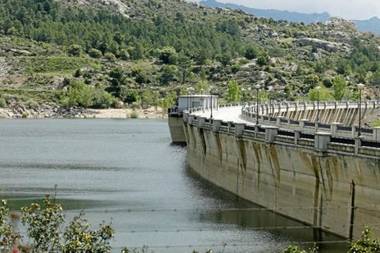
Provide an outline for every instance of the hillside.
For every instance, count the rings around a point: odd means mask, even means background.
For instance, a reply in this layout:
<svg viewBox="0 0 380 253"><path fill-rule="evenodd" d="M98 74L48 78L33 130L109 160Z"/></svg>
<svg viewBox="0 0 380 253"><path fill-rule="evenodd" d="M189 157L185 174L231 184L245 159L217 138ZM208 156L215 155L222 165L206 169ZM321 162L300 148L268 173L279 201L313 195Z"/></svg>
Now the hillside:
<svg viewBox="0 0 380 253"><path fill-rule="evenodd" d="M237 99L248 101L253 99L252 85L259 83L263 84L262 98L278 98L297 99L307 97L313 98L313 88L320 84L325 86L322 99L357 97L356 85L359 81L367 84L366 94L368 98L376 94L374 87L380 83L380 40L372 35L359 33L351 22L336 19L327 23L306 25L256 17L237 11L208 8L178 0L73 0L69 1L37 0L4 0L0 4L0 107L10 107L14 117L43 115L48 116L56 115L66 108L79 107L94 108L156 106L169 107L177 94L208 92L218 94L226 100ZM228 87L234 84L233 79L241 87L238 96L230 96Z"/></svg>

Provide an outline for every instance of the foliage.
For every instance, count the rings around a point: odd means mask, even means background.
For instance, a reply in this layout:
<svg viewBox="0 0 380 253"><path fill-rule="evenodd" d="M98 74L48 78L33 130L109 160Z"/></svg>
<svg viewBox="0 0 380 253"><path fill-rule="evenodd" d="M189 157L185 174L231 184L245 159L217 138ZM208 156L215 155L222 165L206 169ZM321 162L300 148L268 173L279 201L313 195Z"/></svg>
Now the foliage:
<svg viewBox="0 0 380 253"><path fill-rule="evenodd" d="M5 200L2 200L0 204L0 252L11 252L14 246L20 238L20 235L14 231L9 219L9 209Z"/></svg>
<svg viewBox="0 0 380 253"><path fill-rule="evenodd" d="M92 67L97 68L97 63L90 59L78 57L72 57L57 56L53 57L34 57L22 59L27 67L27 72L31 74L36 73L62 72L69 71L73 71L85 67Z"/></svg>
<svg viewBox="0 0 380 253"><path fill-rule="evenodd" d="M165 65L161 70L160 83L163 85L167 85L176 80L177 80L178 74L178 70L176 66L174 65Z"/></svg>
<svg viewBox="0 0 380 253"><path fill-rule="evenodd" d="M162 63L167 64L176 64L178 55L177 54L176 50L172 47L164 47L164 48L160 50L159 55L159 59L160 59Z"/></svg>
<svg viewBox="0 0 380 253"><path fill-rule="evenodd" d="M228 83L228 87L227 100L229 102L239 102L241 99L241 90L239 84L234 80L233 80Z"/></svg>
<svg viewBox="0 0 380 253"><path fill-rule="evenodd" d="M90 56L94 58L101 58L102 56L102 52L100 50L93 48L91 48L88 53L89 55Z"/></svg>
<svg viewBox="0 0 380 253"><path fill-rule="evenodd" d="M20 36L42 42L54 43L67 46L72 45L79 46L87 52L93 48L100 50L103 54L109 52L117 56L121 49L128 49L132 59L142 59L146 53L150 53L154 49L174 45L177 52L182 51L185 55L195 58L203 52L208 52L207 58L212 57L227 51L232 54L237 51L240 41L240 27L236 20L230 20L220 19L215 26L210 23L194 20L189 21L178 17L171 19L159 15L152 20L148 18L140 19L129 19L109 8L77 8L52 0L5 0L0 2L0 30L4 34L16 33ZM74 50L76 56L78 51Z"/></svg>
<svg viewBox="0 0 380 253"><path fill-rule="evenodd" d="M130 115L130 118L133 119L138 119L139 118L139 114L135 111L132 111Z"/></svg>
<svg viewBox="0 0 380 253"><path fill-rule="evenodd" d="M4 108L8 105L7 104L6 100L2 97L0 97L0 108Z"/></svg>
<svg viewBox="0 0 380 253"><path fill-rule="evenodd" d="M4 94L22 93L22 101L34 100L38 103L52 102L60 106L57 93L67 93L63 79L74 76L77 80L96 88L99 101L100 107L107 107L110 95L100 92L104 89L116 99L129 103L142 102L145 107L152 98L143 99L144 90L153 91L158 95L155 104L173 89L193 91L198 80L207 81L216 93L228 96L228 80L239 80L242 90L241 99L248 101L254 97L254 91L249 89L251 82L262 82L285 90L280 99L293 99L304 97L309 93L313 100L313 88L322 83L330 92L329 99L343 99L357 97L353 87L358 82L366 83L368 89L367 96L375 97L370 88L380 84L380 61L379 40L369 34L356 33L353 29L338 25L334 27L324 24L308 26L252 17L241 12L217 10L194 6L184 1L131 1L125 13L110 5L102 5L95 1L91 4L78 4L83 1L27 0L2 0L0 4L0 47L4 49L1 53L6 60L6 78L0 79L0 85L12 88ZM339 32L345 32L344 45L335 51L330 51L316 45L306 46L296 43L299 34L311 38L340 43L342 39L335 36ZM121 78L110 77L109 73L119 67L123 69ZM47 94L38 99L29 91L37 89ZM197 92L208 92L208 88L197 88ZM254 59L257 64L247 64ZM93 101L88 98L87 105Z"/></svg>
<svg viewBox="0 0 380 253"><path fill-rule="evenodd" d="M26 229L27 237L23 238L14 230L16 220L12 222L9 217L9 209L5 200L0 207L0 252L24 252L27 244L29 248L26 252L93 252L106 253L111 252L110 241L113 237L114 232L111 226L107 224L101 224L97 230L91 230L90 226L82 213L71 221L64 230L63 226L65 219L62 206L53 199L46 195L42 205L38 203L33 203L21 209L21 221Z"/></svg>
<svg viewBox="0 0 380 253"><path fill-rule="evenodd" d="M309 100L314 101L327 101L332 100L333 97L330 90L323 86L320 86L319 90L317 86L316 88L310 90L308 94L308 96Z"/></svg>
<svg viewBox="0 0 380 253"><path fill-rule="evenodd" d="M82 82L75 81L70 84L67 91L63 96L61 100L62 104L67 107L79 106L87 108L109 108L114 104L115 100L112 95L105 91L100 88L88 86Z"/></svg>
<svg viewBox="0 0 380 253"><path fill-rule="evenodd" d="M348 95L347 83L342 76L338 76L334 78L333 83L333 95L334 99L339 101L341 100Z"/></svg>
<svg viewBox="0 0 380 253"><path fill-rule="evenodd" d="M311 249L307 249L309 250L302 249L296 246L289 246L288 248L283 251L283 253L317 253L318 251L316 247L315 247Z"/></svg>
<svg viewBox="0 0 380 253"><path fill-rule="evenodd" d="M171 92L165 96L165 97L161 99L159 103L160 107L162 107L164 110L169 108L175 105L176 99L176 93L172 92Z"/></svg>
<svg viewBox="0 0 380 253"><path fill-rule="evenodd" d="M267 55L263 54L262 55L258 57L257 62L258 65L260 66L264 66L268 64L269 62L269 57Z"/></svg>
<svg viewBox="0 0 380 253"><path fill-rule="evenodd" d="M104 54L104 56L107 60L111 62L115 62L116 61L116 57L113 53L109 52L108 52Z"/></svg>
<svg viewBox="0 0 380 253"><path fill-rule="evenodd" d="M27 234L31 241L31 245L34 250L38 252L51 252L58 251L60 246L60 229L64 222L63 209L61 205L51 201L49 197L44 199L42 207L40 204L34 203L27 207L22 208L22 212L23 214L21 219L22 223L26 226L27 230Z"/></svg>
<svg viewBox="0 0 380 253"><path fill-rule="evenodd" d="M159 98L159 94L156 92L148 90L145 90L141 95L141 102L143 107L148 107L149 105L154 106L156 106L158 103Z"/></svg>
<svg viewBox="0 0 380 253"><path fill-rule="evenodd" d="M102 224L98 230L91 230L90 225L87 220L83 216L83 212L79 216L75 217L66 229L63 236L64 240L62 251L63 253L78 252L111 252L110 240L112 239L114 232L110 225Z"/></svg>
<svg viewBox="0 0 380 253"><path fill-rule="evenodd" d="M380 119L378 119L373 122L372 123L372 127L380 127Z"/></svg>
<svg viewBox="0 0 380 253"><path fill-rule="evenodd" d="M71 56L74 56L79 57L82 51L82 49L80 45L78 45L74 44L74 45L69 46L68 50L68 54Z"/></svg>
<svg viewBox="0 0 380 253"><path fill-rule="evenodd" d="M204 94L208 92L210 90L210 86L207 80L201 80L197 82L195 89L196 92L200 94Z"/></svg>
<svg viewBox="0 0 380 253"><path fill-rule="evenodd" d="M351 247L348 253L376 253L380 252L380 241L373 238L373 235L370 229L367 227L362 233L361 238L357 241L352 243Z"/></svg>
<svg viewBox="0 0 380 253"><path fill-rule="evenodd" d="M257 46L251 45L245 48L244 56L248 59L250 60L255 59L261 55L261 51Z"/></svg>

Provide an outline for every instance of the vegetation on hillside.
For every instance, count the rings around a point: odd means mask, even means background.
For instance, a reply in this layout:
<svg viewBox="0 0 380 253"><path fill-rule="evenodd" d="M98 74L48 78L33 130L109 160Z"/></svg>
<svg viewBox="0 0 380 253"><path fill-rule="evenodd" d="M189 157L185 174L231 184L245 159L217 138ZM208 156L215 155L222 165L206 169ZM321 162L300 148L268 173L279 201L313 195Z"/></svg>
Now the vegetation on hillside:
<svg viewBox="0 0 380 253"><path fill-rule="evenodd" d="M328 23L307 25L259 18L237 11L207 8L183 1L167 0L150 0L146 1L126 0L119 1L120 5L105 6L98 0L67 1L41 0L5 0L0 2L0 77L1 99L5 100L5 106L11 107L17 104L27 107L26 102L35 98L13 95L19 93L27 94L31 90L54 94L46 97L45 101L34 101L38 104L51 102L59 106L78 106L98 108L115 107L126 105L146 106L171 105L173 94L210 93L217 94L227 101L250 101L256 96L252 85L259 83L270 95L270 99L288 99L293 100L303 98L315 99L315 87L322 86L322 99L348 99L357 97L356 84L360 82L367 85L363 97L370 98L379 95L380 77L380 39L372 35L357 32L352 23L342 20L333 20ZM82 87L80 92L73 92L72 83L81 83L89 88ZM99 96L90 100L101 100L101 102L88 101L89 94ZM49 98L59 96L53 100Z"/></svg>

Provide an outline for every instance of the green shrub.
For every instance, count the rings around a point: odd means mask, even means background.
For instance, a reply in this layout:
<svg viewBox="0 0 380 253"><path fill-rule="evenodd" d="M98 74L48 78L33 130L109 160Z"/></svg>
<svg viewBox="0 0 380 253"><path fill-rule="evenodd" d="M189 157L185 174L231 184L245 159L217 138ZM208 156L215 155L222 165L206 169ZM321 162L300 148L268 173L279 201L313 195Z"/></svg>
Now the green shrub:
<svg viewBox="0 0 380 253"><path fill-rule="evenodd" d="M371 125L374 127L380 127L380 119L375 120L374 123L373 121Z"/></svg>
<svg viewBox="0 0 380 253"><path fill-rule="evenodd" d="M251 45L249 46L245 49L244 56L248 59L250 60L255 59L260 55L261 51L258 47Z"/></svg>
<svg viewBox="0 0 380 253"><path fill-rule="evenodd" d="M283 251L283 253L317 253L317 248L314 248L307 250L302 249L296 246L289 246L288 248Z"/></svg>
<svg viewBox="0 0 380 253"><path fill-rule="evenodd" d="M260 56L257 60L257 64L260 66L264 66L268 64L269 62L269 57L267 55L264 55Z"/></svg>
<svg viewBox="0 0 380 253"><path fill-rule="evenodd" d="M122 49L119 53L120 60L121 59L126 61L130 59L130 55L127 49Z"/></svg>
<svg viewBox="0 0 380 253"><path fill-rule="evenodd" d="M115 99L112 95L105 91L99 88L92 87L87 85L82 82L74 82L69 86L67 91L61 99L61 103L66 107L80 106L86 108L109 108L115 103Z"/></svg>
<svg viewBox="0 0 380 253"><path fill-rule="evenodd" d="M81 55L81 53L82 49L80 45L71 45L70 47L69 45L68 51L67 49L69 55L72 56L77 56L77 57Z"/></svg>
<svg viewBox="0 0 380 253"><path fill-rule="evenodd" d="M376 253L380 252L380 241L374 238L371 230L367 227L362 233L361 238L357 241L352 243L350 249L348 253Z"/></svg>
<svg viewBox="0 0 380 253"><path fill-rule="evenodd" d="M31 74L38 73L61 72L65 72L74 71L81 68L90 67L97 68L98 64L93 60L85 58L77 57L66 57L58 56L56 57L32 57L24 59L27 69L26 67L27 72Z"/></svg>
<svg viewBox="0 0 380 253"><path fill-rule="evenodd" d="M130 115L130 118L133 119L138 119L139 118L139 114L135 111L132 111Z"/></svg>
<svg viewBox="0 0 380 253"><path fill-rule="evenodd" d="M112 107L115 103L115 99L116 100L112 95L107 92L103 90L98 89L94 89L96 90L92 91L94 95L92 103L92 106L93 108L104 109Z"/></svg>
<svg viewBox="0 0 380 253"><path fill-rule="evenodd" d="M90 57L95 58L101 58L102 56L102 52L99 50L93 48L91 49L90 49L88 53Z"/></svg>
<svg viewBox="0 0 380 253"><path fill-rule="evenodd" d="M7 107L7 103L5 99L1 97L0 98L0 108L4 108Z"/></svg>
<svg viewBox="0 0 380 253"><path fill-rule="evenodd" d="M33 99L29 99L25 104L27 108L32 109L37 109L39 106L39 104L35 101Z"/></svg>
<svg viewBox="0 0 380 253"><path fill-rule="evenodd" d="M84 217L83 213L77 216L64 228L65 218L62 205L51 199L47 196L42 203L34 203L21 209L21 223L27 236L23 236L11 226L18 221L19 217L14 217L10 218L10 211L6 201L0 202L0 251L3 252L93 252L101 252L106 253L111 252L111 247L110 242L113 236L114 232L110 225L102 223L97 230L92 230L90 225Z"/></svg>
<svg viewBox="0 0 380 253"><path fill-rule="evenodd" d="M105 53L104 57L109 61L111 62L115 62L116 60L116 58L114 54L109 52Z"/></svg>

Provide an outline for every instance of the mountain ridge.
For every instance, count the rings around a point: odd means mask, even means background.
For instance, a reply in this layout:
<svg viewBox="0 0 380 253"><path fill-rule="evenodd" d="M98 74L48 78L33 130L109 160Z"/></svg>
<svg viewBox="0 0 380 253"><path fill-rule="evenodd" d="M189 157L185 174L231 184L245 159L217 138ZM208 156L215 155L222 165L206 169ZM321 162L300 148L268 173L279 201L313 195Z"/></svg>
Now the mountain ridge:
<svg viewBox="0 0 380 253"><path fill-rule="evenodd" d="M258 17L271 18L278 21L281 20L285 20L291 22L310 24L320 22L325 22L331 19L332 17L328 12L316 13L306 13L287 11L272 9L261 9L249 7L248 6L230 3L222 3L215 0L201 0L200 4L208 7L217 8L227 8L231 9L240 10ZM374 17L366 20L352 20L356 26L359 31L364 32L371 32L375 34L380 35L380 18Z"/></svg>

